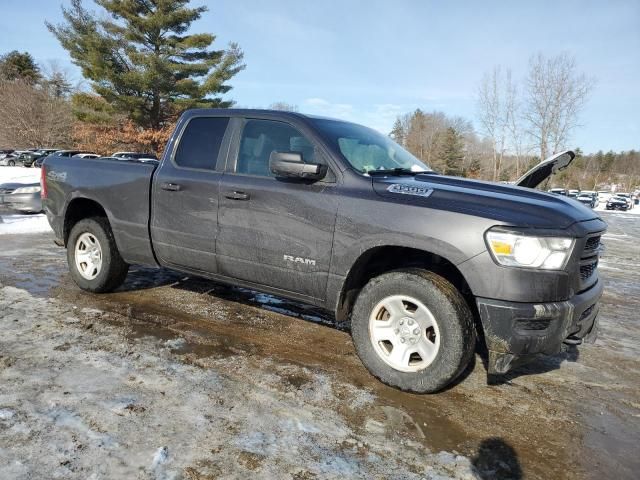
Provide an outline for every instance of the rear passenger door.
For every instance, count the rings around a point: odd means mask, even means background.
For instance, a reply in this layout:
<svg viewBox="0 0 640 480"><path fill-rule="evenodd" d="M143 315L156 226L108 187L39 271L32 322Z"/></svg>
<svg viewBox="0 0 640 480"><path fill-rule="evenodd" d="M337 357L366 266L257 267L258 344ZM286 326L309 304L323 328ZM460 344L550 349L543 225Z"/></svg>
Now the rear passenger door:
<svg viewBox="0 0 640 480"><path fill-rule="evenodd" d="M217 216L218 212L218 190L228 146L227 133L230 117L206 116L197 116L189 119L184 126L175 145L171 145L173 151L166 154L154 178L152 193L151 237L156 254L162 264L211 273L217 273L215 245L218 228Z"/></svg>

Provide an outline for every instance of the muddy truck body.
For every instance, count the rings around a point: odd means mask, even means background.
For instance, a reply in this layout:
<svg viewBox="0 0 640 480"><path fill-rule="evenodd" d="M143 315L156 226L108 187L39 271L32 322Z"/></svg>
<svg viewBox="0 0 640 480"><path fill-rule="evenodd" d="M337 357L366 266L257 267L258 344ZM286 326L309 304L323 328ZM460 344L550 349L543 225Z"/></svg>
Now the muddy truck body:
<svg viewBox="0 0 640 480"><path fill-rule="evenodd" d="M560 153L526 174L515 186L440 175L382 134L352 123L289 112L253 110L191 110L182 115L159 163L107 159L48 158L42 168L43 205L59 245L66 246L71 275L80 288L94 292L111 292L124 282L129 264L163 267L316 305L333 313L338 321L348 322L358 355L371 373L389 385L415 392L436 392L455 380L469 364L476 349L486 353L489 374L500 374L538 354L556 354L564 343L575 344L595 338L602 286L597 268L601 237L607 225L590 209L573 200L533 189L552 173L570 164L573 152Z"/></svg>

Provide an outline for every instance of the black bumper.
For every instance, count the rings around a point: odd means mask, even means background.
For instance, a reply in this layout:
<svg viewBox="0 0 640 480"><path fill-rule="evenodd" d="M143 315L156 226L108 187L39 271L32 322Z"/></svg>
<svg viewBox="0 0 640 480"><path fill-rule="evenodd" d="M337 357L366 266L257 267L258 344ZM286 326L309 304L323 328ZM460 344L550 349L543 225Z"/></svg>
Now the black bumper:
<svg viewBox="0 0 640 480"><path fill-rule="evenodd" d="M478 298L477 303L489 355L488 374L505 373L511 368L537 354L551 355L560 352L563 343L577 345L583 341L594 342L597 334L597 317L599 309L598 303L603 291L602 281L598 281L596 285L566 301L549 303L520 303Z"/></svg>

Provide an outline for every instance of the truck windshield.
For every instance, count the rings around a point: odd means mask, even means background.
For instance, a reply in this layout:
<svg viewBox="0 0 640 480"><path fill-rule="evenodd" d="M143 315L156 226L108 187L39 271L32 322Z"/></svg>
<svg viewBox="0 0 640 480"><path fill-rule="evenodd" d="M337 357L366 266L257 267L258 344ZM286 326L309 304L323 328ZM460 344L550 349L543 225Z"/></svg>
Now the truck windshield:
<svg viewBox="0 0 640 480"><path fill-rule="evenodd" d="M364 174L377 170L388 171L422 172L431 170L427 165L386 136L372 129L352 123L325 119L313 119L314 123L326 141L357 171Z"/></svg>

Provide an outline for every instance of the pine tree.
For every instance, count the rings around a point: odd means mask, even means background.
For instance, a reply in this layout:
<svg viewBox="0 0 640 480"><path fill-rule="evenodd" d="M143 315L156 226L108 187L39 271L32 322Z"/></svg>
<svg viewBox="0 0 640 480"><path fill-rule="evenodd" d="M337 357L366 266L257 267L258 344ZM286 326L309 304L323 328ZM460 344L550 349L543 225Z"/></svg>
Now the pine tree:
<svg viewBox="0 0 640 480"><path fill-rule="evenodd" d="M404 127L400 118L397 118L389 135L395 142L401 145L404 145L405 137L406 135Z"/></svg>
<svg viewBox="0 0 640 480"><path fill-rule="evenodd" d="M449 127L444 134L442 143L441 158L445 165L444 174L447 175L460 176L463 172L463 168L464 152L462 138L453 127Z"/></svg>
<svg viewBox="0 0 640 480"><path fill-rule="evenodd" d="M482 171L482 167L479 159L478 158L474 158L471 162L468 168L464 172L464 176L472 178L480 178L481 173Z"/></svg>
<svg viewBox="0 0 640 480"><path fill-rule="evenodd" d="M42 76L38 66L31 55L27 52L22 53L14 50L0 57L0 79L11 80L16 80L20 79L25 81L30 84L36 84L41 80Z"/></svg>
<svg viewBox="0 0 640 480"><path fill-rule="evenodd" d="M227 82L244 68L243 53L237 44L231 43L226 51L209 49L216 38L211 34L187 34L190 25L206 11L206 7L188 8L189 0L95 0L110 16L95 15L83 7L81 0L71 0L71 7L62 9L65 22L58 25L47 23L47 27L57 38L87 79L91 80L94 91L117 111L124 113L140 126L158 129L178 113L186 108L211 107L229 107L234 103L221 97L231 89Z"/></svg>

